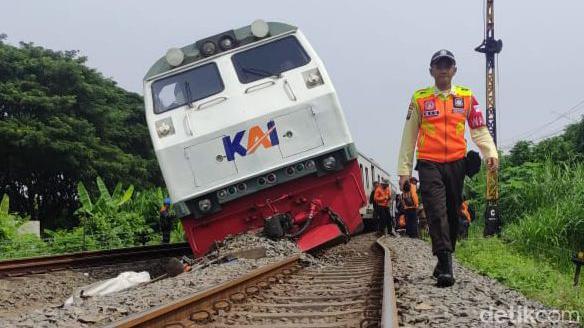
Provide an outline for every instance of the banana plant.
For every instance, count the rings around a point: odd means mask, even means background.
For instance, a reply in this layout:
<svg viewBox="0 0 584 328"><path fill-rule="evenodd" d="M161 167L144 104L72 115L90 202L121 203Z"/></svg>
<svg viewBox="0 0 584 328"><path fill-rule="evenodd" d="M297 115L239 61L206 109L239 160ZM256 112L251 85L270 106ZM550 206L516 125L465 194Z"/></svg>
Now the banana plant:
<svg viewBox="0 0 584 328"><path fill-rule="evenodd" d="M79 200L81 204L81 207L74 213L79 214L85 214L91 216L93 215L93 209L94 207L90 197L89 193L86 188L82 182L79 182L77 187L78 191Z"/></svg>
<svg viewBox="0 0 584 328"><path fill-rule="evenodd" d="M0 203L0 215L8 215L9 213L9 196L6 194L4 194Z"/></svg>
<svg viewBox="0 0 584 328"><path fill-rule="evenodd" d="M13 238L16 234L17 229L19 224L17 217L9 213L9 196L6 194L4 194L0 203L0 240L5 239L9 239Z"/></svg>
<svg viewBox="0 0 584 328"><path fill-rule="evenodd" d="M134 186L130 185L124 192L122 183L118 183L114 189L113 195L110 193L102 179L97 176L96 181L100 194L94 202L92 202L90 194L82 182L78 182L78 194L81 207L75 212L78 214L84 213L90 216L93 216L98 213L103 214L112 214L119 211L120 207L130 201L134 192Z"/></svg>

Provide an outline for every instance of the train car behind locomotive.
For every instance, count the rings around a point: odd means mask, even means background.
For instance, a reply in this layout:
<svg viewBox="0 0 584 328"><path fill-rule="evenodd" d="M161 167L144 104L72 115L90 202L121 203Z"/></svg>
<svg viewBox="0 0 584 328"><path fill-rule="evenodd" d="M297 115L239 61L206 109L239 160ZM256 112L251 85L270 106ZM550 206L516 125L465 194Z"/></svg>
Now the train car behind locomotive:
<svg viewBox="0 0 584 328"><path fill-rule="evenodd" d="M381 167L381 165L371 158L359 152L358 161L362 178L363 185L366 195L369 196L374 190L373 183L377 182L381 183L383 179L390 180L390 176L388 172ZM360 211L362 219L372 221L364 223L367 226L376 226L378 222L372 222L376 219L373 216L373 205L368 197L367 203ZM394 184L390 181L389 185L391 189L392 199L394 199L398 189ZM393 211L393 202L390 202L391 211Z"/></svg>
<svg viewBox="0 0 584 328"><path fill-rule="evenodd" d="M363 228L359 210L366 202L355 148L332 82L322 62L305 37L296 27L281 23L266 23L259 20L250 25L205 38L183 47L171 49L151 67L144 79L146 117L156 155L176 211L181 220L194 254L201 255L209 251L215 241L221 240L228 235L261 228L272 238L291 237L303 251L347 238Z"/></svg>

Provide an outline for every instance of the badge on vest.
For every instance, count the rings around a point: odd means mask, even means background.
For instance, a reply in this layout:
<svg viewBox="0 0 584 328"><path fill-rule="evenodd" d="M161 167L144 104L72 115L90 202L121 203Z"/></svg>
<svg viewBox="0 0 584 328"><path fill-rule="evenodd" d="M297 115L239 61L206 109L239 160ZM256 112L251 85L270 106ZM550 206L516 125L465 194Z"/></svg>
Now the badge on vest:
<svg viewBox="0 0 584 328"><path fill-rule="evenodd" d="M426 117L434 117L439 115L439 112L440 111L436 110L435 102L432 100L428 100L424 102L424 109L423 116Z"/></svg>
<svg viewBox="0 0 584 328"><path fill-rule="evenodd" d="M426 111L430 111L435 110L435 104L433 100L428 100L424 102L424 110Z"/></svg>
<svg viewBox="0 0 584 328"><path fill-rule="evenodd" d="M460 108L464 108L464 99L460 97L454 97L453 100L453 107Z"/></svg>
<svg viewBox="0 0 584 328"><path fill-rule="evenodd" d="M437 110L426 110L423 112L423 116L427 118L428 117L434 117L439 116L439 111Z"/></svg>
<svg viewBox="0 0 584 328"><path fill-rule="evenodd" d="M454 97L453 100L453 113L465 114L464 103L464 99L460 97Z"/></svg>

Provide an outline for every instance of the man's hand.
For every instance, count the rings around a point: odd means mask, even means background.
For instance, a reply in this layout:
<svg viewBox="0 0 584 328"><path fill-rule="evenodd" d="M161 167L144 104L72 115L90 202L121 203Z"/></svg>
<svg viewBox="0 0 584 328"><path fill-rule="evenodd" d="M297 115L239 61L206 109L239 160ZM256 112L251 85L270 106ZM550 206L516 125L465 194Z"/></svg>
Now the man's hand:
<svg viewBox="0 0 584 328"><path fill-rule="evenodd" d="M493 157L489 157L486 161L487 167L488 170L492 172L497 170L499 165L499 161L498 158Z"/></svg>
<svg viewBox="0 0 584 328"><path fill-rule="evenodd" d="M410 176L408 175L400 175L399 182L399 187L402 192L404 192L404 186L406 182L409 182Z"/></svg>

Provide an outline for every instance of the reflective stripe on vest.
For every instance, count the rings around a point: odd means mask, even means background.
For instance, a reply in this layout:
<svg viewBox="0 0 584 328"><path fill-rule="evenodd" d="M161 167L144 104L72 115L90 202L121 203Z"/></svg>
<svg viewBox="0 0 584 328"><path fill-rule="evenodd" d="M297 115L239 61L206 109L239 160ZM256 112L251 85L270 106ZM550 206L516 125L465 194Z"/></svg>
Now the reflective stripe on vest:
<svg viewBox="0 0 584 328"><path fill-rule="evenodd" d="M443 163L455 161L464 158L466 154L466 142L465 137L466 119L471 108L472 94L470 90L462 87L456 86L453 93L444 98L435 94L433 88L428 88L417 91L413 96L417 104L421 120L421 125L419 130L417 147L418 151L417 158Z"/></svg>

